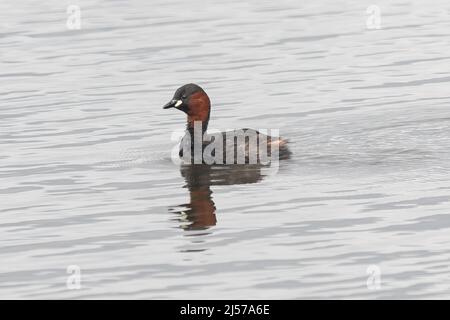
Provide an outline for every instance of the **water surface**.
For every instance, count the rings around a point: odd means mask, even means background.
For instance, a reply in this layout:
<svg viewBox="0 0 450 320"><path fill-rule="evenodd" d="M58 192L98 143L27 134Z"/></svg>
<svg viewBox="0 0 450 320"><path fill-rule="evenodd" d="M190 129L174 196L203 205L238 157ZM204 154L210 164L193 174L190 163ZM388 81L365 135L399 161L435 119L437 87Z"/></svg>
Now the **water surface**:
<svg viewBox="0 0 450 320"><path fill-rule="evenodd" d="M381 30L369 30L366 26L368 4L345 1L323 1L301 4L297 1L105 1L76 1L72 3L53 0L0 3L0 197L0 298L287 298L450 298L450 178L449 1L376 1L381 10ZM161 109L177 87L190 81L202 85L214 103L209 127L222 130L242 127L278 129L291 142L292 158L282 162L277 174L266 174L259 168L180 167L171 161L173 131L184 129L184 114ZM67 4L78 4L82 11L82 30L67 30ZM82 287L78 291L66 288L67 268L72 264L81 267ZM367 268L374 265L381 271L381 289L367 287Z"/></svg>

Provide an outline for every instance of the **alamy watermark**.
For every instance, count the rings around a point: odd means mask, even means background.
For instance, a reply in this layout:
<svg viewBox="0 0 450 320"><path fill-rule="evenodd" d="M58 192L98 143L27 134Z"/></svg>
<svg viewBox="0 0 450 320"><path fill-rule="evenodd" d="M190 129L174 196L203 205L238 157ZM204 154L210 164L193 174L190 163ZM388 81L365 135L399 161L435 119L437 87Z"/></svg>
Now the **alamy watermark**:
<svg viewBox="0 0 450 320"><path fill-rule="evenodd" d="M80 30L81 28L81 8L77 5L69 5L67 8L66 13L67 11L68 17L66 23L67 29L72 30Z"/></svg>
<svg viewBox="0 0 450 320"><path fill-rule="evenodd" d="M375 265L369 265L366 270L366 273L369 275L366 282L367 288L370 290L377 290L381 289L381 270L379 266Z"/></svg>
<svg viewBox="0 0 450 320"><path fill-rule="evenodd" d="M379 6L375 5L371 5L366 9L366 13L368 16L366 21L366 25L367 29L381 29L381 10Z"/></svg>
<svg viewBox="0 0 450 320"><path fill-rule="evenodd" d="M67 289L72 290L77 290L81 289L81 268L77 265L69 265L66 270L67 274L69 274L66 281L66 285Z"/></svg>

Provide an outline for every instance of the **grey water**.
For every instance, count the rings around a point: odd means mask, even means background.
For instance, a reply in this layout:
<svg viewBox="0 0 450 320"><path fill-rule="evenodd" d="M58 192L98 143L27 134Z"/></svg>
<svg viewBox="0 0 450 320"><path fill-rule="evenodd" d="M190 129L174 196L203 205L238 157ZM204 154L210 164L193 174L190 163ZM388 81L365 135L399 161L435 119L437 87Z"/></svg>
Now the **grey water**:
<svg viewBox="0 0 450 320"><path fill-rule="evenodd" d="M448 1L403 0L393 1L247 1L113 0L34 1L0 1L0 298L89 299L101 298L189 299L295 299L450 298L450 5ZM276 129L291 142L292 159L281 161L277 172L269 174L254 166L239 168L179 165L170 159L177 142L172 137L186 126L183 113L161 109L180 85L192 82L201 85L213 100L210 127L221 130L236 128ZM80 6L81 30L68 28L68 5ZM369 5L379 6L379 28L371 28ZM79 287L70 285L75 278Z"/></svg>

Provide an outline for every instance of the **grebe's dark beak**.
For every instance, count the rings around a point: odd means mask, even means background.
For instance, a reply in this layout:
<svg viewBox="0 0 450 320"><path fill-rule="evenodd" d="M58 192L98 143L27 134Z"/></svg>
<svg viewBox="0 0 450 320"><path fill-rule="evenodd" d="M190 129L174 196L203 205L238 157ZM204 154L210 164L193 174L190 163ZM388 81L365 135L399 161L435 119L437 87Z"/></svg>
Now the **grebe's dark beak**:
<svg viewBox="0 0 450 320"><path fill-rule="evenodd" d="M174 99L172 100L163 106L163 109L166 109L171 108L178 107L183 103L181 102L183 101Z"/></svg>

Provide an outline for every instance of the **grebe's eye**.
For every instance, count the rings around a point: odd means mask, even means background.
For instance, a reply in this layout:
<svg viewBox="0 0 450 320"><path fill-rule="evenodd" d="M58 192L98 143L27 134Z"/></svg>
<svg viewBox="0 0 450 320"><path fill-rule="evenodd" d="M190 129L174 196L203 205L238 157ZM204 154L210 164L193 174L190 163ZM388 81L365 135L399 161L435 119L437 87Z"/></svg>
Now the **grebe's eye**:
<svg viewBox="0 0 450 320"><path fill-rule="evenodd" d="M188 97L187 96L183 94L181 98L184 100Z"/></svg>

